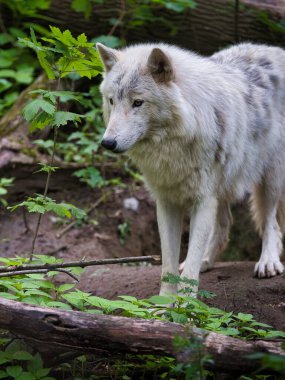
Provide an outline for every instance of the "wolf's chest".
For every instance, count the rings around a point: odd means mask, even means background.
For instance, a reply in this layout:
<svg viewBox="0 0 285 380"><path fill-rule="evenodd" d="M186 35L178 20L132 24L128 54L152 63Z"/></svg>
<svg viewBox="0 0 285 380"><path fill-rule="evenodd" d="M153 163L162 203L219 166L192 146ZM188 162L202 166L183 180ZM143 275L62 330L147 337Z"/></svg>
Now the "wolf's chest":
<svg viewBox="0 0 285 380"><path fill-rule="evenodd" d="M155 197L162 197L174 203L185 204L189 204L194 200L201 197L208 188L208 184L209 172L207 163L201 154L181 145L176 149L166 149L162 147L158 150L133 156L133 159L142 172L145 178L146 184Z"/></svg>

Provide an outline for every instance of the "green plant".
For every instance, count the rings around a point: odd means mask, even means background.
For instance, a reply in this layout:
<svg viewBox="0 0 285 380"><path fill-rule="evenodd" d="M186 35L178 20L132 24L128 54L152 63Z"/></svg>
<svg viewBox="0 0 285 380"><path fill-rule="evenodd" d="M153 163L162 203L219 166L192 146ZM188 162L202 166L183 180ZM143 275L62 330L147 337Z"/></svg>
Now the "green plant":
<svg viewBox="0 0 285 380"><path fill-rule="evenodd" d="M284 18L277 22L271 18L267 11L260 11L258 12L259 18L263 24L267 25L269 29L275 32L277 32L281 34L284 34L285 32L285 20Z"/></svg>
<svg viewBox="0 0 285 380"><path fill-rule="evenodd" d="M26 0L23 4L23 1L19 0L2 0L1 3L12 11L13 15L18 17L18 18L30 16L28 17L36 17L40 18L44 16L41 15L41 11L48 9L50 5L51 1L52 0Z"/></svg>
<svg viewBox="0 0 285 380"><path fill-rule="evenodd" d="M4 32L0 34L0 92L1 96L0 105L0 117L4 114L8 108L12 106L18 97L20 91L34 80L36 70L39 66L32 54L26 48L20 47L17 41L17 35L24 37L27 35L22 31L14 27L10 27Z"/></svg>
<svg viewBox="0 0 285 380"><path fill-rule="evenodd" d="M261 362L262 367L261 367L260 371L264 371L264 370L268 371L272 371L273 370L276 374L276 376L285 376L285 358L277 355L264 353L255 353L251 355L250 354L249 359L253 360L257 360ZM256 379L260 378L261 380L263 375L256 375ZM251 380L245 376L244 376L243 375L242 380ZM268 377L264 376L264 379L270 378L268 375ZM283 349L285 349L285 345L283 342Z"/></svg>
<svg viewBox="0 0 285 380"><path fill-rule="evenodd" d="M8 208L14 211L20 207L25 207L29 213L35 213L44 214L47 212L53 212L60 217L70 218L73 217L77 219L83 219L86 215L85 211L79 209L72 204L62 203L57 203L52 199L46 196L37 193L34 197L28 197L27 200Z"/></svg>
<svg viewBox="0 0 285 380"><path fill-rule="evenodd" d="M126 239L129 235L131 231L131 226L129 221L124 221L118 225L118 230L119 240L121 245L125 245Z"/></svg>
<svg viewBox="0 0 285 380"><path fill-rule="evenodd" d="M35 244L39 229L42 215L47 212L52 211L61 216L71 217L72 213L76 217L83 217L84 213L71 204L58 204L47 195L51 173L58 169L54 165L54 160L58 133L58 129L70 123L76 124L81 121L82 115L72 112L66 111L66 103L70 101L79 101L78 96L72 92L59 90L61 79L70 73L75 73L81 77L85 77L90 78L99 74L102 69L100 61L92 43L87 42L86 36L82 34L75 39L69 30L62 32L57 28L51 26L50 38L43 37L40 42L31 28L31 39L25 38L20 38L21 44L35 50L40 64L45 71L50 80L57 80L57 91L49 91L41 89L30 92L37 97L32 100L24 107L23 112L24 117L30 124L30 130L43 129L49 126L53 128L54 132L54 138L52 147L50 164L41 164L42 168L38 171L43 171L47 173L47 177L44 194L30 197L25 201L11 207L11 211L15 210L19 207L23 207L27 208L28 212L34 212L39 214L31 249L30 260L33 256Z"/></svg>
<svg viewBox="0 0 285 380"><path fill-rule="evenodd" d="M0 373L0 379L32 380L55 380L55 377L48 376L51 370L50 368L45 368L41 356L37 353L33 355L25 350L24 350L21 344L18 340L7 341L7 339L0 339L0 348L2 348L0 355L0 362L1 366Z"/></svg>
<svg viewBox="0 0 285 380"><path fill-rule="evenodd" d="M8 192L7 187L9 187L13 184L14 178L1 178L0 181L0 202L1 202L3 206L7 206L7 202L4 197Z"/></svg>

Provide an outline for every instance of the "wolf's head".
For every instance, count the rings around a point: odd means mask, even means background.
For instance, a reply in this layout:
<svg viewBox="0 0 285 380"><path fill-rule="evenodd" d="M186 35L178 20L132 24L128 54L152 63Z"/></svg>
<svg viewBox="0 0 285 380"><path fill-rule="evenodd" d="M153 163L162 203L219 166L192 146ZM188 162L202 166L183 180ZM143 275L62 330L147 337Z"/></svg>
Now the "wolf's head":
<svg viewBox="0 0 285 380"><path fill-rule="evenodd" d="M105 147L115 152L124 152L132 148L142 140L152 138L159 140L166 131L162 131L170 122L173 117L173 95L175 98L175 90L173 94L174 72L171 59L162 48L151 45L139 45L123 50L113 50L97 42L98 50L105 68L104 79L101 85L101 90L103 97L104 116L107 127L101 144Z"/></svg>

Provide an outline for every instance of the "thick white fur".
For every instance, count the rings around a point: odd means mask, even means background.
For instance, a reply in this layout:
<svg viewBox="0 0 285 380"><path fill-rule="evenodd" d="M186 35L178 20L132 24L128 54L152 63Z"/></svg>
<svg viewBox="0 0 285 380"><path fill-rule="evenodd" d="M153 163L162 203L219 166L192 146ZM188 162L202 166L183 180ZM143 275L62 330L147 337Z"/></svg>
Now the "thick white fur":
<svg viewBox="0 0 285 380"><path fill-rule="evenodd" d="M212 267L217 253L227 242L231 219L229 204L241 199L248 193L252 194L252 210L263 240L262 255L255 268L257 277L269 277L283 272L283 266L280 260L282 245L281 238L284 231L285 155L285 51L278 48L249 44L238 45L206 58L176 47L163 44L142 44L117 51L98 44L98 48L106 69L101 88L104 101L104 113L107 126L104 138L116 140L118 152L126 151L143 173L148 187L157 201L157 212L162 251L162 275L168 272L177 274L183 215L189 211L191 215L189 249L181 276L198 279L200 270L206 270ZM162 282L161 293L173 292L176 288ZM144 101L141 107L134 108L133 103L137 98ZM109 104L112 97L113 105Z"/></svg>

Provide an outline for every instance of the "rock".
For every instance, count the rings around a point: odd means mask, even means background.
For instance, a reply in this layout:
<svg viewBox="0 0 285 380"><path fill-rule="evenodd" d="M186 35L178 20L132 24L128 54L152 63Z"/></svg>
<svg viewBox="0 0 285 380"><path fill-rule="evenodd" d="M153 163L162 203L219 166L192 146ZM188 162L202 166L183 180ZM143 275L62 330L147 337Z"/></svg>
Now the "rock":
<svg viewBox="0 0 285 380"><path fill-rule="evenodd" d="M128 198L125 198L123 201L123 205L125 209L127 209L131 210L135 212L137 212L139 207L139 202L136 198L132 197Z"/></svg>

